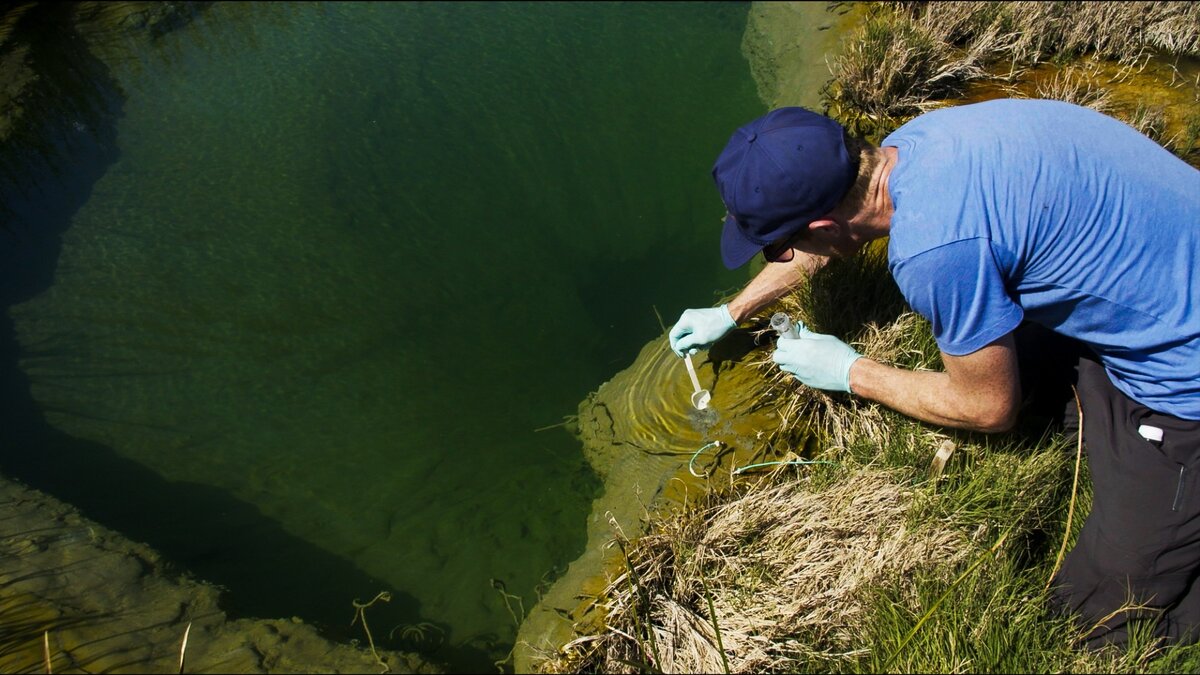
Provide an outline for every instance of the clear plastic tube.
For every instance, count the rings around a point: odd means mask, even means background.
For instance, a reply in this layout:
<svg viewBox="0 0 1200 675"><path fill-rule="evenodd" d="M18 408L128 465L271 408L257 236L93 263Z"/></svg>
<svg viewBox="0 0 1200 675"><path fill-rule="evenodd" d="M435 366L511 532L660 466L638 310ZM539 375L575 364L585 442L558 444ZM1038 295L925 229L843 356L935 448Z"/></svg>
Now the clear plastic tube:
<svg viewBox="0 0 1200 675"><path fill-rule="evenodd" d="M798 330L788 315L783 312L777 312L770 318L770 325L771 329L775 330L780 337L799 338Z"/></svg>

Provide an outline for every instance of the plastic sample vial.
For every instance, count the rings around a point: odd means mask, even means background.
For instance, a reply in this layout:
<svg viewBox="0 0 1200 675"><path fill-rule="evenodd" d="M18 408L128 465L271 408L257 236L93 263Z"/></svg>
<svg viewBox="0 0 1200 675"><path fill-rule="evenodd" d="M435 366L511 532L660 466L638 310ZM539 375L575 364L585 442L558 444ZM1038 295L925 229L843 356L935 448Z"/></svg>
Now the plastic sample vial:
<svg viewBox="0 0 1200 675"><path fill-rule="evenodd" d="M799 334L798 330L788 315L783 312L777 312L770 318L770 325L771 329L775 330L780 337L798 338Z"/></svg>

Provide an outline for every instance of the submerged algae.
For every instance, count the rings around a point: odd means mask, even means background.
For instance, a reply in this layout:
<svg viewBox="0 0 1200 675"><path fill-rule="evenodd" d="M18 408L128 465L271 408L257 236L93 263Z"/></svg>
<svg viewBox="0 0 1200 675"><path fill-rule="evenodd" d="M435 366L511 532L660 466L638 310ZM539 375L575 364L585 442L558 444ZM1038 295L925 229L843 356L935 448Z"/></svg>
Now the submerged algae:
<svg viewBox="0 0 1200 675"><path fill-rule="evenodd" d="M741 48L757 86L760 99L770 108L800 106L819 111L821 103L820 90L830 77L826 61L839 51L840 38L860 15L853 3L779 2L754 2L751 7Z"/></svg>
<svg viewBox="0 0 1200 675"><path fill-rule="evenodd" d="M594 501L588 521L588 541L583 553L537 603L521 626L514 658L517 672L533 671L538 661L570 639L576 631L598 620L594 604L620 560L609 544L615 536L637 537L654 513L669 510L708 490L711 483L728 483L731 469L774 454L773 438L764 431L778 427L778 414L772 402L745 396L760 378L755 362L766 354L750 331L738 330L717 344L696 364L701 385L713 393L709 409L697 412L690 404L691 386L681 359L669 350L665 336L644 346L633 364L602 385L580 404L577 429L587 460L604 482L604 493ZM720 449L695 458L696 475L687 470L696 451L713 441L720 441Z"/></svg>
<svg viewBox="0 0 1200 675"><path fill-rule="evenodd" d="M365 647L337 644L321 636L316 628L298 619L230 619L221 608L221 592L219 588L178 575L159 554L144 544L136 543L82 516L74 507L0 476L0 501L6 509L0 533L0 646L0 672L13 672L157 672L191 672L378 672L380 663ZM395 651L379 652L390 672L443 672L415 655Z"/></svg>
<svg viewBox="0 0 1200 675"><path fill-rule="evenodd" d="M249 5L218 3L187 32L108 62L122 91L119 153L102 179L80 186L80 207L65 215L42 279L55 287L15 309L14 374L40 425L92 443L93 481L47 479L37 484L231 590L231 612L260 616L327 617L332 629L349 635L345 585L370 574L415 597L389 606L408 622L435 621L447 632L442 654L461 645L474 666L487 668L512 642L512 623L490 579L530 597L544 573L578 554L594 481L572 439L529 431L557 418L651 335L649 312L635 315L627 290L674 278L676 288L655 293L659 305L675 305L691 286L725 286L709 246L676 246L691 214L715 208L685 197L694 186L716 203L702 171L688 178L659 168L671 158L709 155L694 140L759 107L735 56L744 7L643 5L607 9L500 4ZM315 573L306 560L284 575L269 561L278 550L252 530L262 525L301 543L322 561L335 556L362 574ZM171 493L148 490L108 460L128 459L194 494L218 494L234 508L200 509ZM27 481L74 463L56 451L13 453ZM102 486L111 477L125 482L134 497L117 506ZM446 307L487 334L446 329ZM188 512L203 528L180 527L160 504ZM330 603L287 587L313 584Z"/></svg>

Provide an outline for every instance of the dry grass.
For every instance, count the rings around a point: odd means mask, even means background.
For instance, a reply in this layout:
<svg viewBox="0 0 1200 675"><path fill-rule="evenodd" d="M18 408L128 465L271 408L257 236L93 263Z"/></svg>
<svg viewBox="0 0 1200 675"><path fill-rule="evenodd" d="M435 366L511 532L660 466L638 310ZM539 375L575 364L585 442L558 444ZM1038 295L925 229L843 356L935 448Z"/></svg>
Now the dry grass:
<svg viewBox="0 0 1200 675"><path fill-rule="evenodd" d="M833 261L797 293L786 297L762 314L766 316L782 310L817 332L835 335L851 344L863 354L882 363L914 369L937 369L941 367L940 357L927 322L910 310L887 270L886 241L879 241L852 259ZM829 393L803 386L772 363L770 350L764 350L755 363L765 382L762 398L779 401L778 410L781 421L778 441L784 444L801 442L796 433L815 433L820 447L833 454L865 441L880 447L891 445L896 428L892 418L882 406L855 397Z"/></svg>
<svg viewBox="0 0 1200 675"><path fill-rule="evenodd" d="M928 28L937 38L968 51L977 50L981 43L988 45L983 56L989 64L1004 61L1020 66L1032 66L1049 59L1063 59L1088 54L1125 63L1136 63L1154 50L1172 54L1200 55L1200 8L1192 2L1042 2L1020 1L987 3L967 2L911 2L895 3L899 10Z"/></svg>
<svg viewBox="0 0 1200 675"><path fill-rule="evenodd" d="M628 551L629 568L610 582L606 607L609 631L601 636L579 640L565 650L564 659L549 664L548 670L568 671L600 669L606 672L632 672L642 666L664 672L721 672L726 668L717 648L716 631L708 607L711 602L731 672L791 670L796 661L840 660L861 655L858 628L874 597L867 589L911 577L919 570L949 569L973 550L962 534L944 527L909 528L905 517L912 504L912 492L883 470L866 469L852 478L816 488L794 480L746 493L736 500L715 500L682 518L666 519Z"/></svg>
<svg viewBox="0 0 1200 675"><path fill-rule="evenodd" d="M1090 108L1102 113L1112 112L1112 100L1111 91L1098 83L1093 69L1079 66L1069 66L1057 72L1050 78L1038 82L1035 92L1036 98L1059 100Z"/></svg>
<svg viewBox="0 0 1200 675"><path fill-rule="evenodd" d="M959 54L953 47L930 32L926 26L904 14L873 7L870 15L844 43L842 54L832 62L833 82L824 92L825 98L837 117L856 133L869 136L872 129L897 126L899 120L927 110L939 99L962 95L966 83L986 76L986 72L971 51Z"/></svg>
<svg viewBox="0 0 1200 675"><path fill-rule="evenodd" d="M969 85L983 81L1012 83L1034 66L1050 61L1061 64L1084 54L1132 66L1142 63L1152 54L1200 55L1200 2L901 2L873 4L861 25L844 40L843 53L831 63L832 81L822 94L830 114L861 135L877 139L911 117L938 106L946 99L961 98ZM1055 83L1046 97L1087 94L1102 100L1103 93L1079 83L1078 72Z"/></svg>

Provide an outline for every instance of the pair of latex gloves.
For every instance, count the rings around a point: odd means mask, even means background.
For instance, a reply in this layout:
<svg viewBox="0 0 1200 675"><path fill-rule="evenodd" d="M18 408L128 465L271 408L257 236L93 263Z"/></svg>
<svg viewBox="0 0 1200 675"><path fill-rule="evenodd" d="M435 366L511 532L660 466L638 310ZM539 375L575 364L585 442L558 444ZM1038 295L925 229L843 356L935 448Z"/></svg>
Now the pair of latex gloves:
<svg viewBox="0 0 1200 675"><path fill-rule="evenodd" d="M852 363L862 356L847 344L833 336L810 332L802 323L796 322L798 337L779 336L772 359L784 371L790 373L807 386L824 390L850 392L849 374ZM708 347L737 327L726 305L712 308L686 310L670 331L669 338L671 349L680 357Z"/></svg>

